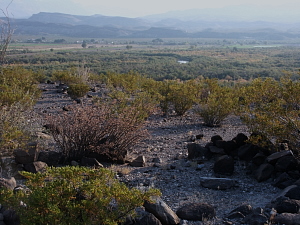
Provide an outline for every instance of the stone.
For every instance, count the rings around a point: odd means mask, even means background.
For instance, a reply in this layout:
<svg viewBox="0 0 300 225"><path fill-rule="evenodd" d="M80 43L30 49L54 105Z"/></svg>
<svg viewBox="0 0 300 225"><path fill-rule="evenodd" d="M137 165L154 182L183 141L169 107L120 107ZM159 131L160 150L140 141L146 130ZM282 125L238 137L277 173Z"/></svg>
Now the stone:
<svg viewBox="0 0 300 225"><path fill-rule="evenodd" d="M1 178L0 179L0 188L6 188L10 190L13 190L17 185L16 181L14 177L9 178L11 179Z"/></svg>
<svg viewBox="0 0 300 225"><path fill-rule="evenodd" d="M217 144L215 143L219 140L223 140L221 136L219 135L215 135L211 137L211 142L215 145Z"/></svg>
<svg viewBox="0 0 300 225"><path fill-rule="evenodd" d="M258 148L256 148L256 146L252 144L245 144L238 148L238 156L241 160L250 161L251 161L254 156L259 152Z"/></svg>
<svg viewBox="0 0 300 225"><path fill-rule="evenodd" d="M246 216L252 213L253 211L253 209L251 205L247 204L243 204L239 206L238 207L231 211L231 213L234 212L239 212L243 214L245 216Z"/></svg>
<svg viewBox="0 0 300 225"><path fill-rule="evenodd" d="M273 183L272 184L272 185L281 189L283 189L287 187L288 186L292 185L295 181L295 180L290 177L285 171L284 173L282 173L274 179ZM286 185L289 183L290 183L290 185Z"/></svg>
<svg viewBox="0 0 300 225"><path fill-rule="evenodd" d="M298 160L292 155L287 155L289 156L285 156L278 159L275 165L275 169L278 171L283 172L287 172L292 170L296 170L298 168L299 164Z"/></svg>
<svg viewBox="0 0 300 225"><path fill-rule="evenodd" d="M293 225L300 225L300 214L284 213L280 214L279 214L273 219L272 223L276 224Z"/></svg>
<svg viewBox="0 0 300 225"><path fill-rule="evenodd" d="M240 134L236 134L238 135L232 139L237 145L239 147L246 144L246 142L248 139L248 138L245 134L241 133L238 133Z"/></svg>
<svg viewBox="0 0 300 225"><path fill-rule="evenodd" d="M157 197L153 197L154 203L153 203L146 201L144 203L145 210L151 213L164 225L175 225L180 223L180 219L179 218L175 213L161 198Z"/></svg>
<svg viewBox="0 0 300 225"><path fill-rule="evenodd" d="M257 153L253 158L252 161L254 164L259 166L265 162L266 158L266 156L262 153L261 152Z"/></svg>
<svg viewBox="0 0 300 225"><path fill-rule="evenodd" d="M133 224L136 225L162 225L162 224L153 214L149 213L148 214L136 220L137 221Z"/></svg>
<svg viewBox="0 0 300 225"><path fill-rule="evenodd" d="M226 154L231 156L233 157L238 156L238 150L237 152L238 146L236 143L237 142L231 141L227 141L223 144L223 148Z"/></svg>
<svg viewBox="0 0 300 225"><path fill-rule="evenodd" d="M94 158L84 157L81 160L80 165L86 167L102 168L103 168L103 165L102 164L98 162L98 160Z"/></svg>
<svg viewBox="0 0 300 225"><path fill-rule="evenodd" d="M215 161L213 169L214 171L214 173L221 175L226 175L231 176L233 174L234 170L234 161L232 157L227 155L225 155L220 157Z"/></svg>
<svg viewBox="0 0 300 225"><path fill-rule="evenodd" d="M35 161L37 162L27 163L29 164L24 164L24 170L28 172L34 173L41 172L45 172L45 171L48 166L46 163L39 161Z"/></svg>
<svg viewBox="0 0 300 225"><path fill-rule="evenodd" d="M300 208L300 200L290 199L283 199L279 198L281 199L275 203L274 208L277 212L281 214L282 213L298 213Z"/></svg>
<svg viewBox="0 0 300 225"><path fill-rule="evenodd" d="M62 154L61 152L53 151L41 151L39 154L37 161L40 161L44 162L49 166L58 166L62 158Z"/></svg>
<svg viewBox="0 0 300 225"><path fill-rule="evenodd" d="M6 210L2 213L3 215L3 222L7 225L19 225L20 223L20 219L19 217L14 210L12 210L8 209L10 210Z"/></svg>
<svg viewBox="0 0 300 225"><path fill-rule="evenodd" d="M236 186L236 184L237 184L235 180L226 178L217 178L201 177L200 180L201 187L202 186L206 188L218 190L224 190L229 189Z"/></svg>
<svg viewBox="0 0 300 225"><path fill-rule="evenodd" d="M274 171L274 168L271 164L267 163L263 163L265 164L260 165L258 169L254 172L254 176L257 181L260 182L267 180L267 179L271 178L272 175Z"/></svg>
<svg viewBox="0 0 300 225"><path fill-rule="evenodd" d="M188 159L192 159L199 158L209 159L211 158L211 154L207 148L201 146L201 145L194 143L190 143L187 145L188 153Z"/></svg>
<svg viewBox="0 0 300 225"><path fill-rule="evenodd" d="M209 150L211 153L216 154L225 155L225 152L223 148L221 148L211 145L213 146L209 146Z"/></svg>
<svg viewBox="0 0 300 225"><path fill-rule="evenodd" d="M131 162L129 164L133 167L144 167L146 163L146 160L144 156L139 156Z"/></svg>
<svg viewBox="0 0 300 225"><path fill-rule="evenodd" d="M289 150L290 151L282 151L274 153L268 156L266 160L267 162L273 165L275 165L278 159L286 156L290 156L294 154Z"/></svg>
<svg viewBox="0 0 300 225"><path fill-rule="evenodd" d="M209 204L205 203L188 203L179 208L176 213L178 216L180 218L184 220L199 221L209 220L214 218L216 216L216 212L214 207Z"/></svg>
<svg viewBox="0 0 300 225"><path fill-rule="evenodd" d="M23 178L19 173L19 171L23 171L23 165L21 164L16 163L15 158L16 157L2 157L0 158L1 164L1 170L2 168L1 174L3 178L7 178L14 177L17 179L19 179Z"/></svg>
<svg viewBox="0 0 300 225"><path fill-rule="evenodd" d="M30 142L32 143L28 143L24 148L21 148L15 149L13 153L15 158L16 162L20 164L24 164L31 163L37 160L39 151L39 147L37 142Z"/></svg>
<svg viewBox="0 0 300 225"><path fill-rule="evenodd" d="M244 218L243 222L249 225L263 225L268 224L268 219L265 215L261 214L250 214Z"/></svg>
<svg viewBox="0 0 300 225"><path fill-rule="evenodd" d="M298 186L296 186L291 188L285 193L287 194L283 195L291 199L300 200L300 187Z"/></svg>

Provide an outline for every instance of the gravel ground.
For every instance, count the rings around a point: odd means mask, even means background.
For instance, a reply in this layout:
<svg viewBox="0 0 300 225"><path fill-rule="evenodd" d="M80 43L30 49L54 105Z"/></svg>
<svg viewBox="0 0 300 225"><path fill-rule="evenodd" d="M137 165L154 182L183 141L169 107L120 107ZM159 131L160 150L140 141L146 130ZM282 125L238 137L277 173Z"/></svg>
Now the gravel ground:
<svg viewBox="0 0 300 225"><path fill-rule="evenodd" d="M235 165L235 171L233 175L228 178L236 180L238 185L232 189L226 190L212 190L205 188L200 185L200 177L215 177L212 167L214 162L214 158L208 161L203 161L200 166L195 162L187 160L187 145L193 135L203 134L203 138L195 141L203 146L210 141L210 138L214 135L219 135L225 140L230 140L240 133L248 134L247 129L236 116L229 116L223 123L221 127L213 128L204 126L200 117L191 112L182 117L154 115L147 120L146 127L150 134L149 138L143 141L135 147L133 151L129 154L128 158L133 159L139 156L145 156L147 162L145 167L138 168L127 165L116 165L112 168L120 172L120 180L133 187L155 187L161 190L163 200L175 211L180 207L186 203L195 202L203 202L212 204L216 209L218 222L225 215L235 208L243 203L247 203L255 207L263 207L275 197L281 191L271 185L271 180L259 183L253 178L246 174L245 163L236 160ZM65 94L56 92L59 90L54 84L42 84L40 88L44 90L42 96L35 106L35 113L44 116L53 113L60 112L64 106L75 103ZM153 162L154 158L158 161Z"/></svg>

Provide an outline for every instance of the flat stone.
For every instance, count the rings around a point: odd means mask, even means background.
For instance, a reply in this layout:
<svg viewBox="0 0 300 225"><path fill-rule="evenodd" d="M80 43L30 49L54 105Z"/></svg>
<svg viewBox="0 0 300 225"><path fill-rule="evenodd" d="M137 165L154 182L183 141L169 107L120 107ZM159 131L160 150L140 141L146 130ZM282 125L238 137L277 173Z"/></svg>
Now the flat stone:
<svg viewBox="0 0 300 225"><path fill-rule="evenodd" d="M266 161L271 164L275 164L279 158L281 158L287 156L293 155L293 153L289 150L287 151L283 151L277 152L272 154L267 157Z"/></svg>
<svg viewBox="0 0 300 225"><path fill-rule="evenodd" d="M206 188L218 190L224 190L232 188L236 186L236 181L232 179L224 178L215 178L205 177L201 177L200 180L201 187L202 186Z"/></svg>

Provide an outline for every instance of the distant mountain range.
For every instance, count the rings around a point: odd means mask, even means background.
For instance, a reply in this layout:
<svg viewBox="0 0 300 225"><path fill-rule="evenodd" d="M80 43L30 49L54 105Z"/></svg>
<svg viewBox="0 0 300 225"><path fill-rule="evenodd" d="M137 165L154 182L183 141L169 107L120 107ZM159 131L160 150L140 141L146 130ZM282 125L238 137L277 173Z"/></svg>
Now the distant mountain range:
<svg viewBox="0 0 300 225"><path fill-rule="evenodd" d="M274 22L269 21L272 15L267 12L257 12L258 18L266 17L266 20L254 21L249 20L247 13L242 13L246 10L234 8L231 12L228 10L223 11L219 9L211 10L189 10L137 18L116 17L99 15L87 16L82 16L59 13L51 13L43 12L33 15L27 19L12 19L12 26L16 27L15 34L40 35L52 34L82 38L171 38L175 37L179 38L194 37L217 38L242 38L265 39L282 39L300 37L300 21L295 20L291 23L274 21ZM235 10L239 10L240 13L234 15ZM239 19L239 14L243 15L243 19ZM294 15L290 13L291 19Z"/></svg>

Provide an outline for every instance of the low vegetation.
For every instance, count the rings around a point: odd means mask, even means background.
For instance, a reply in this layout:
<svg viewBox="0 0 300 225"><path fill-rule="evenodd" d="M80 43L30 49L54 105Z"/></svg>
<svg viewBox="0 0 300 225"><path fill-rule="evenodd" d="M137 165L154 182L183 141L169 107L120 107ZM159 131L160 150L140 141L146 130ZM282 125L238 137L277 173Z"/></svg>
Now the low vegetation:
<svg viewBox="0 0 300 225"><path fill-rule="evenodd" d="M26 185L27 187L16 192L4 189L0 189L0 199L1 203L14 209L20 218L20 222L25 225L38 224L51 224L55 225L80 224L92 224L115 225L119 224L125 221L126 217L135 215L134 209L139 206L142 206L145 200L151 201L150 196L159 196L160 192L154 188L147 191L141 191L135 188L129 189L125 184L118 181L110 170L104 169L100 169L96 170L82 167L61 167L57 168L48 168L46 172L34 174L22 171L22 175L27 178Z"/></svg>

